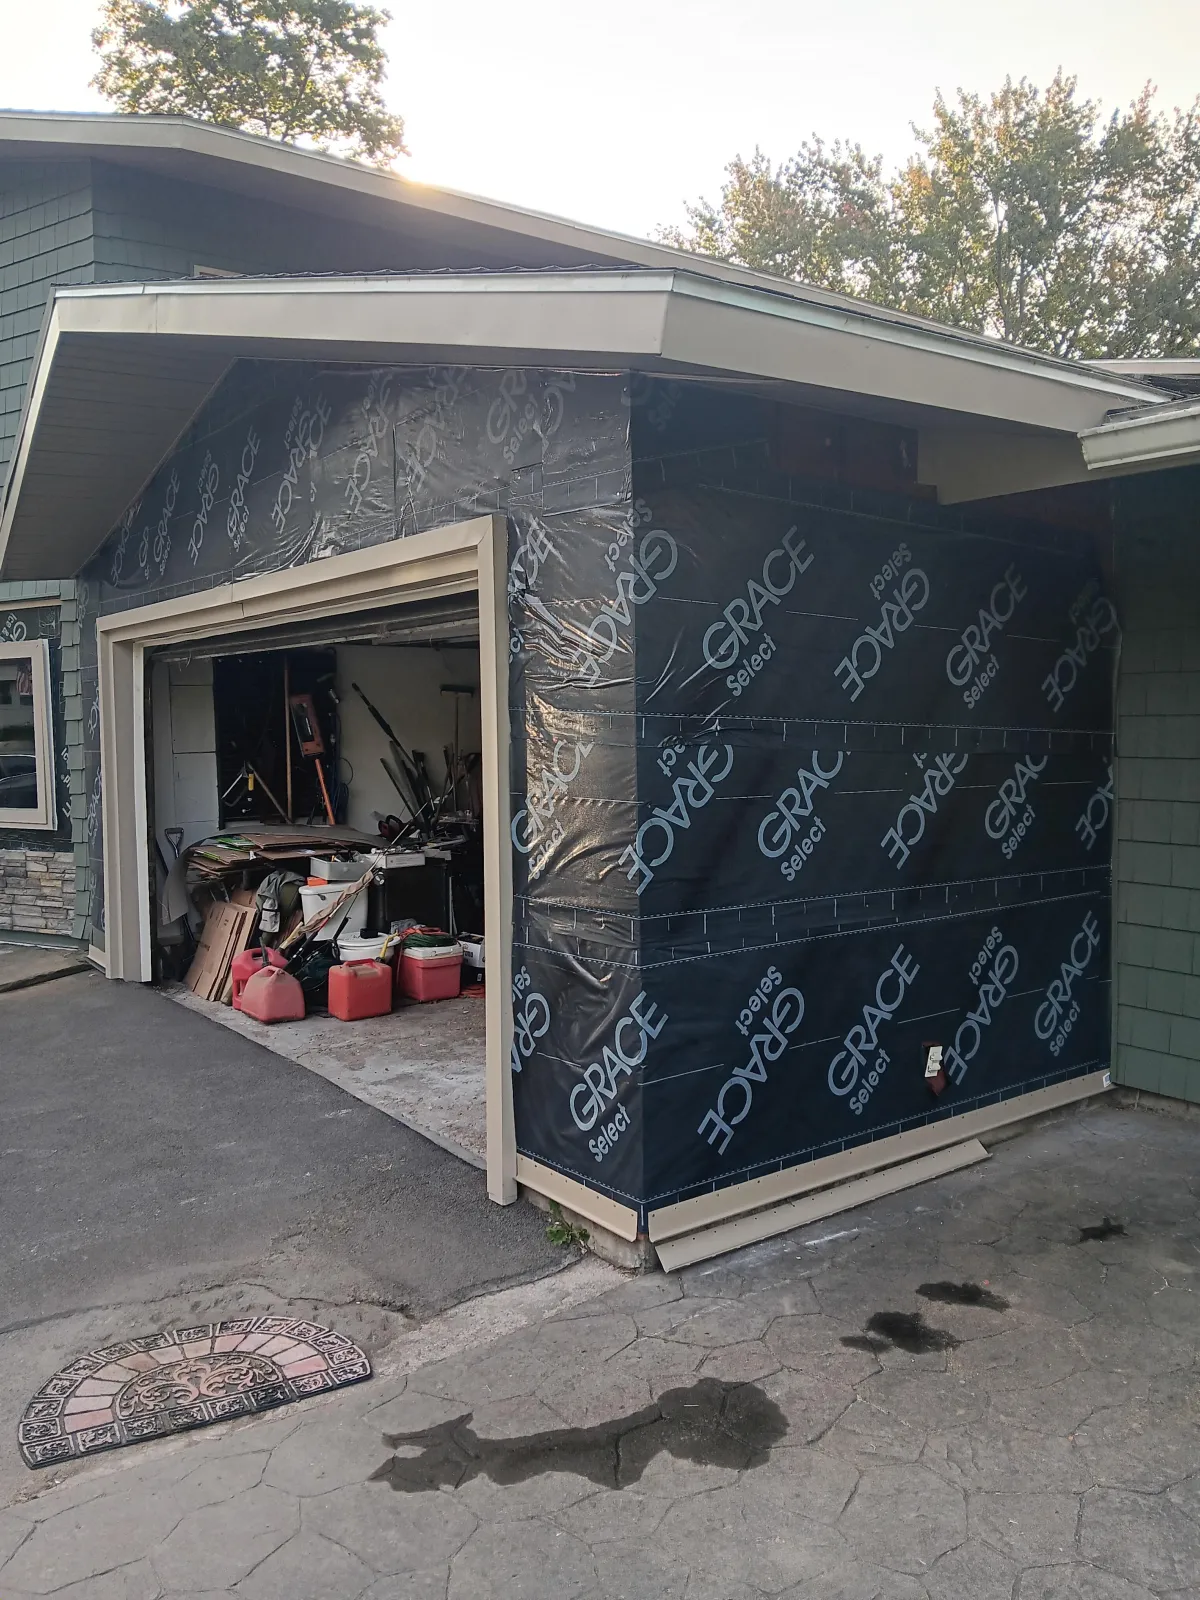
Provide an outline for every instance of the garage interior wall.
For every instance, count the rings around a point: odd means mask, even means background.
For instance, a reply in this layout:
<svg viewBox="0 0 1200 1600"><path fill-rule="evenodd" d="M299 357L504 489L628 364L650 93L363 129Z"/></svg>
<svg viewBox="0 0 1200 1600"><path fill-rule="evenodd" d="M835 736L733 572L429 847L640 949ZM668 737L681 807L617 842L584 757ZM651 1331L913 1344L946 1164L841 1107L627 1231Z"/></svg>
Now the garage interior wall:
<svg viewBox="0 0 1200 1600"><path fill-rule="evenodd" d="M200 659L189 662L154 661L151 673L151 703L154 758L154 831L164 862L171 863L175 851L165 835L168 828L182 827L181 850L216 831L219 824L216 741L212 660Z"/></svg>
<svg viewBox="0 0 1200 1600"><path fill-rule="evenodd" d="M1200 586L1200 549L1195 536L1195 509L1200 491L1200 469L1183 469L1120 481L1114 485L1117 527L1116 591L1123 629L1117 703L1115 883L1116 1079L1125 1086L1200 1104Z"/></svg>
<svg viewBox="0 0 1200 1600"><path fill-rule="evenodd" d="M455 737L455 696L442 693L442 685L456 684L473 687L474 695L459 697L459 749L477 752L481 749L479 648L440 649L432 646L345 645L336 647L336 668L343 757L354 773L349 786L347 825L372 834L377 830L377 814L395 813L407 821L407 815L380 761L388 753L384 734L352 687L356 682L393 728L402 746L424 752L435 793L440 793L447 774L443 750Z"/></svg>

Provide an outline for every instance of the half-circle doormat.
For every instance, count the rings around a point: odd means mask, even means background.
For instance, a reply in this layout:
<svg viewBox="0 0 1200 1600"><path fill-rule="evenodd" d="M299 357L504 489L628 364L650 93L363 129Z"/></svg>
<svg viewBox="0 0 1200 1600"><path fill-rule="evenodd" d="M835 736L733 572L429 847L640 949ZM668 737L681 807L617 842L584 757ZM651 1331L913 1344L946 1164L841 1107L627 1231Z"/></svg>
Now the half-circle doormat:
<svg viewBox="0 0 1200 1600"><path fill-rule="evenodd" d="M46 1383L26 1408L18 1429L19 1448L28 1467L39 1467L277 1407L306 1397L370 1378L370 1361L358 1346L340 1334L310 1321L265 1316L223 1321L117 1342L78 1358Z"/></svg>

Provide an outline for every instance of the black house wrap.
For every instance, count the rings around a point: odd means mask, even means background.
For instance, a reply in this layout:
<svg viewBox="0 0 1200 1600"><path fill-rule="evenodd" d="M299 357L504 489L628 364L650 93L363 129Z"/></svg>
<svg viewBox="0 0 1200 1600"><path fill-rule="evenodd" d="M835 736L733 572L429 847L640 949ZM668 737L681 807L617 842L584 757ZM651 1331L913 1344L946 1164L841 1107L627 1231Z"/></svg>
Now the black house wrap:
<svg viewBox="0 0 1200 1600"><path fill-rule="evenodd" d="M925 499L806 482L779 469L775 403L621 375L463 369L326 370L244 365L234 370L89 569L87 592L102 609L135 605L498 510L508 515L512 826L515 886L513 1083L518 1150L642 1211L1106 1066L1113 669L1119 629L1091 542L1082 535L939 508ZM948 1083L936 1099L923 1078L927 1046L941 1044Z"/></svg>

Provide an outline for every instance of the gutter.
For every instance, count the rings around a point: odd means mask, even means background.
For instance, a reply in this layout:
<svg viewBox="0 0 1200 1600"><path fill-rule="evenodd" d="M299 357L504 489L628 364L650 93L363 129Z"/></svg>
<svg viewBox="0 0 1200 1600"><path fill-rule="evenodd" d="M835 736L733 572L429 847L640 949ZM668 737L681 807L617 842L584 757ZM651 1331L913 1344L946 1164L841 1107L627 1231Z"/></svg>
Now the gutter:
<svg viewBox="0 0 1200 1600"><path fill-rule="evenodd" d="M1139 412L1115 418L1095 428L1082 431L1079 437L1085 461L1090 471L1147 468L1154 466L1181 466L1200 460L1200 400L1173 405L1148 407Z"/></svg>

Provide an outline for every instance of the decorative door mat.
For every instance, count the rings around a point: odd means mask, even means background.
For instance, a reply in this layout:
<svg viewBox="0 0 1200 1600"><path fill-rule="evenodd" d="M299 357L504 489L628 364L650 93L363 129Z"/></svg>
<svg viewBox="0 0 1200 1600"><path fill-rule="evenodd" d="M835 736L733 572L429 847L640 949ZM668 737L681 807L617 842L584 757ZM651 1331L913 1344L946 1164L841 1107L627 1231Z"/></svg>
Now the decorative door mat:
<svg viewBox="0 0 1200 1600"><path fill-rule="evenodd" d="M223 1321L117 1342L78 1358L46 1383L26 1408L18 1429L19 1448L27 1466L35 1468L261 1411L370 1378L372 1369L365 1353L346 1337L310 1321L265 1316Z"/></svg>

